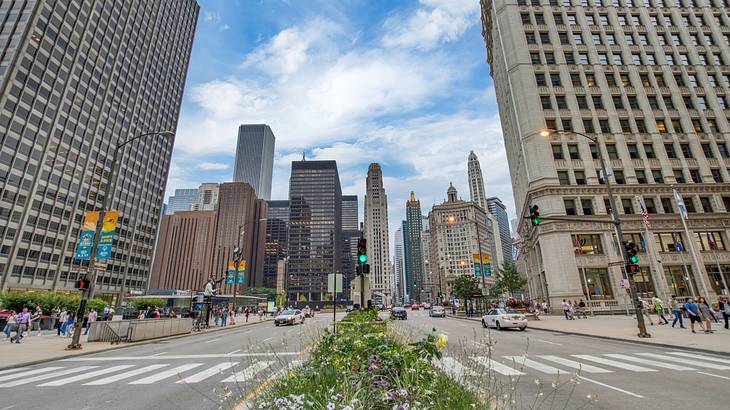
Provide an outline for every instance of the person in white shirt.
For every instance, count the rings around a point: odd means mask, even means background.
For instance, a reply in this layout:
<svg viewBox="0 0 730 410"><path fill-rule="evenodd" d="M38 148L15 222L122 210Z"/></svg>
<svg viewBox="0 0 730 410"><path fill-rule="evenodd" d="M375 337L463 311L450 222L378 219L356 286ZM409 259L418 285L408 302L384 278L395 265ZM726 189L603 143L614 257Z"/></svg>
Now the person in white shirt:
<svg viewBox="0 0 730 410"><path fill-rule="evenodd" d="M91 323L96 321L98 316L98 314L95 310L91 310L88 316L86 328L84 334L85 335L87 335L91 325Z"/></svg>
<svg viewBox="0 0 730 410"><path fill-rule="evenodd" d="M204 295L207 296L212 296L215 294L215 290L213 284L213 279L209 277L208 281L205 286L204 291Z"/></svg>

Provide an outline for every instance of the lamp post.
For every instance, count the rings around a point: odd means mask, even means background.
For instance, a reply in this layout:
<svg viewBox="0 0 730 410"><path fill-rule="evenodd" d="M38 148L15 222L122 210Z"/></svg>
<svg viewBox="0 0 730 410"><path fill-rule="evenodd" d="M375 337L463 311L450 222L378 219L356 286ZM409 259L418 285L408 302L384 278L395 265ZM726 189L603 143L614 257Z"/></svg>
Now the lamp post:
<svg viewBox="0 0 730 410"><path fill-rule="evenodd" d="M239 268L239 263L243 260L242 258L243 256L241 248L241 242L243 242L245 238L245 227L251 224L255 223L259 223L266 220L266 218L261 218L259 219L242 224L239 225L237 240L237 243L234 249L234 267L233 290L233 304L234 316L235 318L236 306L236 302L238 282Z"/></svg>
<svg viewBox="0 0 730 410"><path fill-rule="evenodd" d="M539 131L539 135L543 137L550 137L557 134L568 135L572 134L584 137L593 143L597 145L598 158L600 162L601 170L606 185L610 208L611 208L611 218L617 234L619 242L621 255L624 261L628 261L628 256L623 245L623 235L614 197L604 157L597 137L593 137L576 131L572 131L549 129ZM639 332L638 336L641 338L648 338L652 336L647 332L639 300L638 299L636 285L632 274L626 273L630 287L630 296L635 305L634 306Z"/></svg>
<svg viewBox="0 0 730 410"><path fill-rule="evenodd" d="M145 137L156 136L161 136L165 138L170 138L174 137L174 133L170 131L158 131L145 133L132 137L118 144L114 149L112 156L113 160L109 177L109 183L102 188L103 200L103 204L99 214L95 229L95 234L89 259L89 266L92 273L89 283L89 289L82 296L76 316L77 325L75 327L72 342L67 347L68 350L74 350L81 349L80 338L84 314L88 301L93 297L96 279L98 274L98 270L95 266L97 249L106 212L112 205L112 197L114 193L113 189L115 178L119 165L119 158L123 148L132 142ZM124 288L124 282L121 285L122 292Z"/></svg>

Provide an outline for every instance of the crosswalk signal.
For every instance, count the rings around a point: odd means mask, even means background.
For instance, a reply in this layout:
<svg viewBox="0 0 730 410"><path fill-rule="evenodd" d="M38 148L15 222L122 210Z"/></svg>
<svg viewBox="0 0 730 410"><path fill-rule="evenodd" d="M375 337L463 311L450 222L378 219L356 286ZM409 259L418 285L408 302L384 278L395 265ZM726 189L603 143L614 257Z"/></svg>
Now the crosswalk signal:
<svg viewBox="0 0 730 410"><path fill-rule="evenodd" d="M627 273L632 274L638 273L639 269L638 263L640 258L637 255L637 251L636 244L632 241L625 241L623 243L627 258L626 263L626 269Z"/></svg>
<svg viewBox="0 0 730 410"><path fill-rule="evenodd" d="M366 247L367 243L365 238L360 238L358 244L358 263L363 264L364 264L368 261L367 251Z"/></svg>
<svg viewBox="0 0 730 410"><path fill-rule="evenodd" d="M417 286L417 282L414 281L413 284L413 285L414 290Z"/></svg>
<svg viewBox="0 0 730 410"><path fill-rule="evenodd" d="M81 276L76 282L75 284L75 288L84 291L82 290L87 290L89 287L89 281L87 277L86 276Z"/></svg>
<svg viewBox="0 0 730 410"><path fill-rule="evenodd" d="M541 220L540 218L539 207L536 205L534 205L529 208L530 212L530 218L532 226L536 226L540 224Z"/></svg>

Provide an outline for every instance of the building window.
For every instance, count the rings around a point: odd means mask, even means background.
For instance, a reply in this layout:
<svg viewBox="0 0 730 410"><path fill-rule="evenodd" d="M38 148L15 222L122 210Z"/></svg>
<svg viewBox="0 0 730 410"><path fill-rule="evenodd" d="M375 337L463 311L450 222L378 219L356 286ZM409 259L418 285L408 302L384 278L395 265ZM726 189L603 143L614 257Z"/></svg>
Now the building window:
<svg viewBox="0 0 730 410"><path fill-rule="evenodd" d="M693 155L689 144L680 144L680 148L684 157L687 158L693 158Z"/></svg>
<svg viewBox="0 0 730 410"><path fill-rule="evenodd" d="M609 159L613 160L618 159L618 155L617 151L616 146L615 144L606 144L606 150L608 154Z"/></svg>
<svg viewBox="0 0 730 410"><path fill-rule="evenodd" d="M649 268L645 267L640 267L639 271L635 274L633 278L635 283L638 296L646 298L653 297L655 293Z"/></svg>
<svg viewBox="0 0 730 410"><path fill-rule="evenodd" d="M661 198L661 202L664 213L669 214L673 214L674 212L673 206L671 198Z"/></svg>
<svg viewBox="0 0 730 410"><path fill-rule="evenodd" d="M667 129L664 120L656 120L656 126L659 133L667 133Z"/></svg>
<svg viewBox="0 0 730 410"><path fill-rule="evenodd" d="M598 255L603 254L603 250L601 238L601 235L597 234L575 234L571 235L575 255Z"/></svg>
<svg viewBox="0 0 730 410"><path fill-rule="evenodd" d="M626 183L624 173L623 171L614 171L614 178L616 182L616 184L624 184Z"/></svg>
<svg viewBox="0 0 730 410"><path fill-rule="evenodd" d="M709 143L704 143L700 145L702 146L703 155L707 158L714 158L714 155L712 151L711 146Z"/></svg>
<svg viewBox="0 0 730 410"><path fill-rule="evenodd" d="M653 149L653 145L650 143L644 143L643 146L644 151L647 158L650 159L656 158L655 153Z"/></svg>
<svg viewBox="0 0 730 410"><path fill-rule="evenodd" d="M606 268L581 268L582 270L581 281L585 292L587 292L586 298L590 300L610 300L614 299L610 278Z"/></svg>
<svg viewBox="0 0 730 410"><path fill-rule="evenodd" d="M599 158L598 147L596 144L590 144L590 150L592 159L597 159Z"/></svg>
<svg viewBox="0 0 730 410"><path fill-rule="evenodd" d="M697 169L690 169L690 176L693 183L700 183L702 182L699 170Z"/></svg>
<svg viewBox="0 0 730 410"><path fill-rule="evenodd" d="M546 86L547 84L545 76L545 74L541 73L536 73L535 76L537 86Z"/></svg>
<svg viewBox="0 0 730 410"><path fill-rule="evenodd" d="M560 74L558 73L550 73L550 77L552 86L559 86L561 85Z"/></svg>
<svg viewBox="0 0 730 410"><path fill-rule="evenodd" d="M584 171L580 170L575 170L574 173L576 184L581 185L585 185L586 183L585 175Z"/></svg>
<svg viewBox="0 0 730 410"><path fill-rule="evenodd" d="M674 169L673 172L675 179L676 182L679 183L686 183L683 172L681 169Z"/></svg>
<svg viewBox="0 0 730 410"><path fill-rule="evenodd" d="M713 211L710 199L707 197L700 197L700 203L704 213L712 213Z"/></svg>
<svg viewBox="0 0 730 410"><path fill-rule="evenodd" d="M559 180L559 184L562 186L566 186L570 185L570 183L568 171L557 171L558 176Z"/></svg>
<svg viewBox="0 0 730 410"><path fill-rule="evenodd" d="M555 98L558 109L566 109L568 108L565 96L556 96Z"/></svg>
<svg viewBox="0 0 730 410"><path fill-rule="evenodd" d="M719 183L720 183L724 182L723 179L720 169L716 168L712 168L711 171L713 179L714 182Z"/></svg>
<svg viewBox="0 0 730 410"><path fill-rule="evenodd" d="M562 145L558 144L552 144L551 147L552 148L553 158L557 160L560 159L564 159L564 154L563 150Z"/></svg>
<svg viewBox="0 0 730 410"><path fill-rule="evenodd" d="M622 209L623 207L624 214L629 215L634 213L633 206L633 202L632 200L627 198L623 198L622 200L621 198Z"/></svg>
<svg viewBox="0 0 730 410"><path fill-rule="evenodd" d="M534 64L540 64L541 62L540 56L538 52L532 52L530 53L531 63Z"/></svg>
<svg viewBox="0 0 730 410"><path fill-rule="evenodd" d="M569 154L571 159L580 159L579 151L578 150L578 146L575 144L569 144L568 147Z"/></svg>
<svg viewBox="0 0 730 410"><path fill-rule="evenodd" d="M671 233L654 233L656 247L662 252L679 252L681 248L681 252L687 252L683 236L681 232L675 232Z"/></svg>
<svg viewBox="0 0 730 410"><path fill-rule="evenodd" d="M542 108L545 110L551 110L552 108L552 106L551 101L549 96L541 96L540 99Z"/></svg>
<svg viewBox="0 0 730 410"><path fill-rule="evenodd" d="M645 198L644 200L644 204L646 208L647 213L652 214L656 214L657 212L656 206L653 198Z"/></svg>
<svg viewBox="0 0 730 410"><path fill-rule="evenodd" d="M631 144L627 144L627 146L630 158L635 159L641 158L640 157L638 151L637 145L632 143Z"/></svg>
<svg viewBox="0 0 730 410"><path fill-rule="evenodd" d="M677 156L673 143L665 143L664 145L667 156L671 159L675 159L678 157Z"/></svg>
<svg viewBox="0 0 730 410"><path fill-rule="evenodd" d="M593 207L593 203L591 199L581 199L581 205L583 212L584 215L593 215L594 213Z"/></svg>
<svg viewBox="0 0 730 410"><path fill-rule="evenodd" d="M684 198L685 206L688 213L696 213L696 210L694 201L693 197L686 197L688 198Z"/></svg>
<svg viewBox="0 0 730 410"><path fill-rule="evenodd" d="M640 184L645 184L648 182L647 179L646 174L644 170L636 170L636 172L637 182Z"/></svg>
<svg viewBox="0 0 730 410"><path fill-rule="evenodd" d="M720 156L720 157L725 158L730 158L730 154L725 143L718 143L717 145Z"/></svg>
<svg viewBox="0 0 730 410"><path fill-rule="evenodd" d="M723 251L726 249L724 243L721 232L717 231L713 231L711 232L696 232L696 236L695 241L699 250L703 251L707 251L718 250Z"/></svg>
<svg viewBox="0 0 730 410"><path fill-rule="evenodd" d="M675 295L680 298L694 295L694 290L697 289L692 272L692 265L687 265L685 266L664 266L664 274L671 294Z"/></svg>
<svg viewBox="0 0 730 410"><path fill-rule="evenodd" d="M575 200L573 199L564 199L564 206L566 211L566 215L575 215L577 214Z"/></svg>

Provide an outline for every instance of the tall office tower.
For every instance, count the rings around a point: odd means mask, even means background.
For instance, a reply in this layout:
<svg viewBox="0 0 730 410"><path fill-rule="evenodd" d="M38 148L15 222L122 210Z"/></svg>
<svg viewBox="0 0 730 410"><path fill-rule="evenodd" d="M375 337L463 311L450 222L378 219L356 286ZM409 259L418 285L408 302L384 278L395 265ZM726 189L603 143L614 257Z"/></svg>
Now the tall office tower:
<svg viewBox="0 0 730 410"><path fill-rule="evenodd" d="M350 289L350 283L356 275L356 269L357 247L361 232L358 225L359 218L358 195L342 195L342 238L343 245L342 256L342 268L341 272L343 275L343 295L340 296L345 300L349 300L348 297Z"/></svg>
<svg viewBox="0 0 730 410"><path fill-rule="evenodd" d="M413 191L411 191L410 198L406 204L406 227L404 233L406 268L406 286L410 301L415 302L421 301L422 293L425 291L424 286L423 255L421 238L422 232L422 214L419 200L417 200Z"/></svg>
<svg viewBox="0 0 730 410"><path fill-rule="evenodd" d="M457 278L462 275L468 275L477 276L481 286L482 282L481 272L474 263L479 263L480 257L484 261L490 260L493 238L491 227L487 217L488 213L480 206L473 202L464 201L458 198L456 189L451 184L447 192L447 201L441 204L434 205L429 215L430 229L430 246L431 268L434 272L436 289L442 293L444 300L448 300L452 296L454 283ZM494 277L487 272L483 284L490 285L494 283Z"/></svg>
<svg viewBox="0 0 730 410"><path fill-rule="evenodd" d="M188 211L198 200L198 189L176 189L173 195L170 196L167 205L166 214L172 214L181 211Z"/></svg>
<svg viewBox="0 0 730 410"><path fill-rule="evenodd" d="M405 301L403 284L404 284L405 265L404 244L403 227L399 226L394 235L394 253L395 251L394 260L394 283L395 295L394 300L397 302L401 302Z"/></svg>
<svg viewBox="0 0 730 410"><path fill-rule="evenodd" d="M266 227L265 260L263 286L269 288L276 288L276 282L277 278L279 261L285 260L288 250L289 204L288 200L267 200L268 208Z"/></svg>
<svg viewBox="0 0 730 410"><path fill-rule="evenodd" d="M196 203L191 205L191 210L199 210L201 211L216 210L217 206L218 199L219 193L219 184L215 183L202 183L198 189L198 197Z"/></svg>
<svg viewBox="0 0 730 410"><path fill-rule="evenodd" d="M327 298L327 274L341 271L342 254L342 229L341 225L342 199L341 188L336 161L292 161L292 166L289 189L290 216L289 221L289 254L287 295L291 301L311 302L315 305Z"/></svg>
<svg viewBox="0 0 730 410"><path fill-rule="evenodd" d="M376 163L371 163L368 168L368 172L366 180L366 192L364 210L364 226L363 233L367 243L368 262L370 266L370 286L375 296L375 300L385 303L391 297L393 282L391 269L388 224L387 196L384 190L382 172L380 165Z"/></svg>
<svg viewBox="0 0 730 410"><path fill-rule="evenodd" d="M210 262L214 246L216 211L178 211L171 215L166 215L162 217L152 270L149 290L201 290L210 274Z"/></svg>
<svg viewBox="0 0 730 410"><path fill-rule="evenodd" d="M470 151L468 158L468 174L470 194L471 201L485 209L487 209L487 202L484 183L483 176L478 158L474 152Z"/></svg>
<svg viewBox="0 0 730 410"><path fill-rule="evenodd" d="M199 9L195 0L167 2L51 1L47 0L25 1L3 0L0 6L0 117L0 288L72 289L80 271L88 269L88 261L75 261L75 249L85 211L101 209L104 189L115 179L112 206L120 215L112 256L96 285L97 296L112 299L125 292L146 290L173 144L173 140L158 135L137 140L122 148L119 171L111 175L112 155L117 144L150 131L175 131Z"/></svg>
<svg viewBox="0 0 730 410"><path fill-rule="evenodd" d="M499 234L497 237L501 243L501 250L504 262L513 262L512 253L512 239L510 231L509 220L508 215L506 211L506 207L498 197L489 197L487 200L487 211L495 218L498 225L498 230Z"/></svg>
<svg viewBox="0 0 730 410"><path fill-rule="evenodd" d="M248 184L240 182L231 182L219 184L219 190L214 245L209 273L216 279L224 276L229 266L229 262L234 259L234 248L239 247L246 263L243 283L243 287L261 287L263 283L265 259L266 223L268 206L265 200L257 198L255 190ZM221 293L230 295L233 291L233 285L226 284L225 280L221 285Z"/></svg>
<svg viewBox="0 0 730 410"><path fill-rule="evenodd" d="M342 230L359 230L359 220L358 195L342 195Z"/></svg>
<svg viewBox="0 0 730 410"><path fill-rule="evenodd" d="M646 0L531 2L527 1L481 0L483 32L498 102L513 188L531 294L534 299L548 299L555 308L564 299L589 298L594 310L613 310L630 303L625 291L618 286L623 277L621 255L617 253L617 241L610 226L586 221L594 218L605 219L610 211L598 154L605 158L617 200L616 209L625 233L623 240L631 240L639 246L641 271L635 277L640 296L703 295L712 300L730 284L730 254L725 251L728 238L727 213L730 209L730 151L730 130L726 111L730 89L730 49L727 32L730 24L724 1ZM535 228L526 217L531 205L538 205L542 216L576 217L574 222L545 220ZM680 193L689 214L685 231L673 193L673 187ZM546 128L566 131L547 137L539 134ZM642 207L651 227L643 222Z"/></svg>
<svg viewBox="0 0 730 410"><path fill-rule="evenodd" d="M239 127L235 163L233 182L245 182L251 185L256 191L258 197L270 201L273 169L275 138L271 128L264 124L244 124Z"/></svg>

